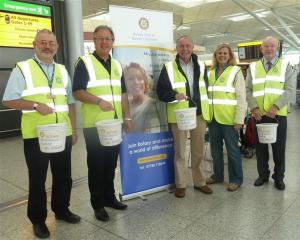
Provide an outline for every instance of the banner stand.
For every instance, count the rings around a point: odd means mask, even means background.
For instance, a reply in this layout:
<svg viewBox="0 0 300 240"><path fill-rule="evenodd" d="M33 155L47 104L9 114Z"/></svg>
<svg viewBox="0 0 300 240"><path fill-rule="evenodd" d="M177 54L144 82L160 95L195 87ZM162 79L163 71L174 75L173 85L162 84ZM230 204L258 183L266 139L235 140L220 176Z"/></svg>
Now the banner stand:
<svg viewBox="0 0 300 240"><path fill-rule="evenodd" d="M124 201L139 197L143 200L143 201L148 200L143 196L155 193L160 191L172 189L174 186L174 184L170 184L168 185L162 186L155 188L150 189L148 190L142 191L135 193L131 194L123 195L120 193L119 192L119 197L120 201Z"/></svg>
<svg viewBox="0 0 300 240"><path fill-rule="evenodd" d="M121 63L124 71L124 81L126 85L133 128L131 132L123 135L123 140L120 147L120 165L121 183L120 198L122 201L138 197L144 198L145 195L168 189L173 185L175 177L174 164L174 150L172 133L168 131L166 108L165 104L159 100L156 94L156 88L160 73L165 63L173 60L173 14L169 12L165 12L109 5L109 10L111 21L111 26L114 31L115 38L113 50L113 57Z"/></svg>

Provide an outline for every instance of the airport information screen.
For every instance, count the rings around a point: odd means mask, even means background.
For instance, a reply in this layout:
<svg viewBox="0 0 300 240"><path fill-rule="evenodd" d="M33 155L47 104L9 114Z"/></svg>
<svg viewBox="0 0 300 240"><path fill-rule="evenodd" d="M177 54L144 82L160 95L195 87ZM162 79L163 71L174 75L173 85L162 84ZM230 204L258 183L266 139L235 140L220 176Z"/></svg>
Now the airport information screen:
<svg viewBox="0 0 300 240"><path fill-rule="evenodd" d="M37 31L43 29L47 29L52 30L51 13L52 15L51 8L52 7L35 4L14 1L6 0L0 0L0 47L16 47L33 48L32 43Z"/></svg>

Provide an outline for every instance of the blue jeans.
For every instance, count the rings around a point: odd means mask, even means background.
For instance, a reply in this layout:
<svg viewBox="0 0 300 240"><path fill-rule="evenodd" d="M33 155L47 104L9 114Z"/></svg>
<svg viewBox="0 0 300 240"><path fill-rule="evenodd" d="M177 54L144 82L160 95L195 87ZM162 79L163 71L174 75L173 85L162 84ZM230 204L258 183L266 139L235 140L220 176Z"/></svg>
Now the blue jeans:
<svg viewBox="0 0 300 240"><path fill-rule="evenodd" d="M220 182L224 180L224 167L223 144L223 140L225 141L225 145L227 150L228 159L228 163L229 183L235 183L241 185L243 181L243 177L242 162L241 156L240 149L238 145L239 137L238 132L234 129L233 125L226 125L220 124L213 120L209 125L210 147L213 160L213 167L214 173L212 176L213 179Z"/></svg>

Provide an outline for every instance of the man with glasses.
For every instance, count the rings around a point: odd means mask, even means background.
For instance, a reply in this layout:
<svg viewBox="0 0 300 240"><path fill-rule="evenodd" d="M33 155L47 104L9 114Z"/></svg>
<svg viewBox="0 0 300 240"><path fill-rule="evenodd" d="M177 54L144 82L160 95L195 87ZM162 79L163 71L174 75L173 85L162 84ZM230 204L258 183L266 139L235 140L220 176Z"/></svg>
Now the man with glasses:
<svg viewBox="0 0 300 240"><path fill-rule="evenodd" d="M128 98L120 64L117 60L113 59L110 55L114 40L114 33L110 27L101 25L96 28L93 32L95 49L94 53L87 56L83 56L79 58L76 64L73 82L73 91L75 98L82 102L81 107L81 113L83 124L83 130L86 143L88 172L88 181L90 193L90 199L96 218L101 221L108 221L109 217L104 207L105 206L120 210L125 210L128 206L116 200L114 186L115 168L116 168L120 145L112 146L103 146L99 141L97 130L95 124L97 121L109 119L124 119L125 126L127 131L131 131L131 120L129 112L129 107Z"/></svg>
<svg viewBox="0 0 300 240"><path fill-rule="evenodd" d="M71 166L71 155L72 145L77 142L75 112L75 100L72 93L71 81L64 66L54 62L54 57L57 51L58 47L57 39L53 32L43 29L38 32L33 43L35 54L33 58L17 63L10 76L3 99L3 104L8 107L16 109L22 110L22 122L21 127L24 144L24 151L29 177L29 190L27 215L33 225L33 229L36 236L40 238L47 238L51 235L45 223L47 215L47 197L45 186L48 166L50 161L52 176L52 185L51 208L55 214L55 218L70 223L76 223L80 222L81 218L69 210L71 189L72 189ZM65 147L64 151L56 153L44 153L40 151L37 131L35 126L55 123L67 123L68 128Z"/></svg>

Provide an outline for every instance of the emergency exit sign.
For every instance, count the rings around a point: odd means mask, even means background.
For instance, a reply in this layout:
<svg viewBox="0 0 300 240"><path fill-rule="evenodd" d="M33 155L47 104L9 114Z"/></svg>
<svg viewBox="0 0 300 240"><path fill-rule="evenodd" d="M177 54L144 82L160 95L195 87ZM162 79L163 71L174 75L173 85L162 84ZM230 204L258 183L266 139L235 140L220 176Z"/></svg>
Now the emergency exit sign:
<svg viewBox="0 0 300 240"><path fill-rule="evenodd" d="M11 12L15 12L33 15L47 16L50 17L51 15L51 11L50 7L41 5L27 3L15 1L6 0L2 0L1 2L0 0L0 10L8 11Z"/></svg>
<svg viewBox="0 0 300 240"><path fill-rule="evenodd" d="M42 29L47 29L52 30L51 11L51 7L37 4L33 4L15 1L1 0L0 3L0 47L17 47L32 48L34 38L37 32Z"/></svg>

